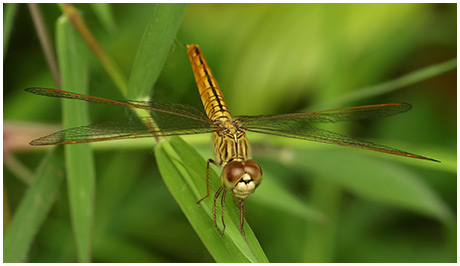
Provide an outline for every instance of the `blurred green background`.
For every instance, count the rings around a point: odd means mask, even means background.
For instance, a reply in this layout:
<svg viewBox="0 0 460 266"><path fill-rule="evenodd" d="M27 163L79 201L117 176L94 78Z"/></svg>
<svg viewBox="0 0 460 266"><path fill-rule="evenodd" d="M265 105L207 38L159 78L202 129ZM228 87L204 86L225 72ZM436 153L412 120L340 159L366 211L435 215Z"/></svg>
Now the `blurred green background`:
<svg viewBox="0 0 460 266"><path fill-rule="evenodd" d="M168 58L157 82L151 91L151 98L161 101L188 104L202 109L184 44L199 44L225 96L232 114L239 115L274 114L393 102L410 102L414 107L410 112L393 118L336 125L327 128L440 160L436 163L298 140L248 134L253 147L253 157L263 166L265 182L246 202L246 217L270 262L455 262L457 257L456 218L457 201L456 130L456 70L450 70L407 86L390 86L392 91L372 93L374 87L418 71L456 58L457 4L188 4ZM161 180L152 150L154 140L134 140L93 144L97 174L92 259L96 262L214 262L213 257L206 250ZM29 87L56 87L41 50L27 5L18 3L11 30L4 56L4 113L4 232L7 230L39 164L45 156L47 148L28 147L29 140L59 129L61 101L27 94L22 89ZM76 4L96 38L128 77L147 23L156 4L112 4L106 25L90 4ZM56 201L32 242L27 262L77 262L77 257L65 183L62 184ZM89 52L89 94L114 99L124 99L94 56ZM101 121L126 114L125 110L115 107L90 104L91 121ZM53 39L57 19L62 12L55 4L40 4L47 27ZM206 158L213 158L210 136L183 137ZM271 193L272 186L280 186L302 205L292 211L280 202L285 198ZM355 92L368 88L369 97L351 97ZM5 13L12 4L3 4ZM310 211L316 215L307 215L301 210Z"/></svg>

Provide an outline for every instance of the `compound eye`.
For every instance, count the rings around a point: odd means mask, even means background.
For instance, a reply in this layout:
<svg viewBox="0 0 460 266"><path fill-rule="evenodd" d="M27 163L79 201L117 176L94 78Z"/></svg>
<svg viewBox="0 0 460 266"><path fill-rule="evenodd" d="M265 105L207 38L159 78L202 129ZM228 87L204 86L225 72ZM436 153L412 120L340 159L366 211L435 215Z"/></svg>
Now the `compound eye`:
<svg viewBox="0 0 460 266"><path fill-rule="evenodd" d="M222 174L228 181L232 182L236 182L242 177L245 172L245 166L240 162L234 161L229 163L225 166Z"/></svg>
<svg viewBox="0 0 460 266"><path fill-rule="evenodd" d="M256 161L252 160L247 160L245 163L245 171L251 176L253 180L257 180L261 178L262 174L262 170L258 163Z"/></svg>

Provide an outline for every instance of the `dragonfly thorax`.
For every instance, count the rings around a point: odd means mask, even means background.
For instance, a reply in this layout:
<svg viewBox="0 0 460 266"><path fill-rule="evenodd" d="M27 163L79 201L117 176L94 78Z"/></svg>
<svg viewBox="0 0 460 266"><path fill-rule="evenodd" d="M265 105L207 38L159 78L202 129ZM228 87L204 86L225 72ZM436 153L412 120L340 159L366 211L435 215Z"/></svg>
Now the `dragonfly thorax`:
<svg viewBox="0 0 460 266"><path fill-rule="evenodd" d="M232 120L231 117L222 117L222 118L215 120L214 119L214 124L218 129L219 130L221 135L237 135L243 132L244 132L240 126L240 124L238 120Z"/></svg>
<svg viewBox="0 0 460 266"><path fill-rule="evenodd" d="M248 142L246 138L245 132L240 126L229 119L222 119L224 120L215 121L215 126L219 129L214 132L213 137L214 148L217 160L218 166L224 167L228 162L235 161L244 161L249 159L249 146Z"/></svg>

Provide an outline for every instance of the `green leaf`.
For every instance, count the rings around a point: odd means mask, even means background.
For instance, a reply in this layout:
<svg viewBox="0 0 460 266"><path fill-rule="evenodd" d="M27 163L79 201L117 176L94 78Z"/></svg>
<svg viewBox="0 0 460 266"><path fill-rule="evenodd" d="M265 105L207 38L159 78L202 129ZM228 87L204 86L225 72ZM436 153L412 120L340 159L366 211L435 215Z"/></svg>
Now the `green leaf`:
<svg viewBox="0 0 460 266"><path fill-rule="evenodd" d="M14 21L19 5L16 3L7 3L9 4L4 4L4 10L5 14L4 15L4 19L3 24L4 22L3 29L3 59L4 61L6 56L5 56L7 51L10 38L12 29L13 27Z"/></svg>
<svg viewBox="0 0 460 266"><path fill-rule="evenodd" d="M349 92L332 100L310 108L316 108L320 109L324 106L340 106L357 101L389 93L394 91L441 75L457 68L457 58L429 66L415 71L398 78L372 86Z"/></svg>
<svg viewBox="0 0 460 266"><path fill-rule="evenodd" d="M358 153L346 151L339 151L317 150L314 152L296 152L294 161L297 166L310 172L339 184L348 190L364 198L424 214L438 219L445 222L452 218L452 214L448 207L437 194L414 173L408 168L384 159L377 159L370 157L358 155ZM425 162L428 164L433 162Z"/></svg>
<svg viewBox="0 0 460 266"><path fill-rule="evenodd" d="M89 144L78 144L76 145L66 145L65 148L67 179L71 213L76 242L78 256L79 262L89 262L91 258L92 225L94 212L95 184L95 170L92 151L91 150ZM87 79L86 50L80 37L73 26L66 17L62 16L57 23L57 46L62 85L64 90L85 94L87 93ZM73 101L63 100L63 124L64 128L69 128L88 124L89 120L88 116L87 103L83 101Z"/></svg>
<svg viewBox="0 0 460 266"><path fill-rule="evenodd" d="M196 202L206 194L206 184L205 180L206 166L206 161L191 147L181 139L177 137L173 137L169 139L162 141L155 149L156 158L162 177L171 193L180 206L192 226L210 253L217 262L268 262L268 260L249 226L246 222L244 228L246 236L242 236L239 230L239 210L232 201L231 196L227 197L224 214L224 218L227 226L223 238L213 225L212 208L213 196L211 195L197 206ZM220 183L218 177L214 171L210 168L210 192L212 193L220 187ZM220 221L217 225L221 228Z"/></svg>
<svg viewBox="0 0 460 266"><path fill-rule="evenodd" d="M169 55L172 43L181 22L185 4L158 4L155 9L149 22L147 25L133 65L128 85L128 99L142 99L149 95L151 89L158 78Z"/></svg>
<svg viewBox="0 0 460 266"><path fill-rule="evenodd" d="M20 203L14 215L13 219L4 236L4 262L11 263L22 263L26 262L29 250L37 233L48 214L58 195L64 175L63 170L63 150L61 146L50 151L48 155L42 162L36 174L35 181L29 188Z"/></svg>
<svg viewBox="0 0 460 266"><path fill-rule="evenodd" d="M116 30L116 26L115 21L113 17L113 13L111 9L111 4L107 3L90 3L90 5L98 18L109 33L114 33Z"/></svg>

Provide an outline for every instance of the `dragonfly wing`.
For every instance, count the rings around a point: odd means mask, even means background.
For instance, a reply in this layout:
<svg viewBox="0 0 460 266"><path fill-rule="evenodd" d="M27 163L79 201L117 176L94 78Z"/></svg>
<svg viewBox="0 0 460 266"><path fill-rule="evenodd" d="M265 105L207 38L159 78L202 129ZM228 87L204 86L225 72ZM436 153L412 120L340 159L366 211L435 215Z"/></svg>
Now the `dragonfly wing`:
<svg viewBox="0 0 460 266"><path fill-rule="evenodd" d="M43 145L66 144L122 139L159 136L164 136L207 133L215 130L210 120L201 112L193 107L185 105L156 102L128 101L119 101L65 91L48 88L27 88L26 91L34 94L51 97L81 100L96 103L100 103L147 110L152 117L140 118L134 117L126 119L111 121L63 130L35 140L30 143L33 145Z"/></svg>
<svg viewBox="0 0 460 266"><path fill-rule="evenodd" d="M209 119L201 112L194 107L180 104L163 103L159 102L150 101L122 101L107 99L99 97L81 94L60 90L49 88L43 88L35 87L33 88L26 88L25 91L35 94L43 96L61 98L81 100L96 103L108 104L113 105L118 105L126 107L148 110L154 112L186 117L193 120L200 120L204 122Z"/></svg>
<svg viewBox="0 0 460 266"><path fill-rule="evenodd" d="M305 123L300 123L295 119L270 119L263 121L266 123L258 123L255 125L250 122L244 124L247 131L267 134L300 139L339 145L371 150L386 153L415 158L438 161L433 159L410 153L397 149L363 140L351 137L309 125Z"/></svg>
<svg viewBox="0 0 460 266"><path fill-rule="evenodd" d="M388 104L380 104L338 109L323 111L304 113L298 113L275 115L249 116L241 116L237 118L242 121L244 125L257 125L266 123L268 121L277 121L281 119L295 120L295 123L307 124L316 123L331 123L347 121L382 118L391 116L408 111L413 107L407 103L390 103Z"/></svg>
<svg viewBox="0 0 460 266"><path fill-rule="evenodd" d="M92 142L110 140L114 140L149 137L208 133L215 130L208 121L194 120L178 116L172 117L157 115L157 121L149 117L139 119L135 117L131 118L103 122L90 125L66 129L32 141L30 145L49 145L70 144Z"/></svg>

